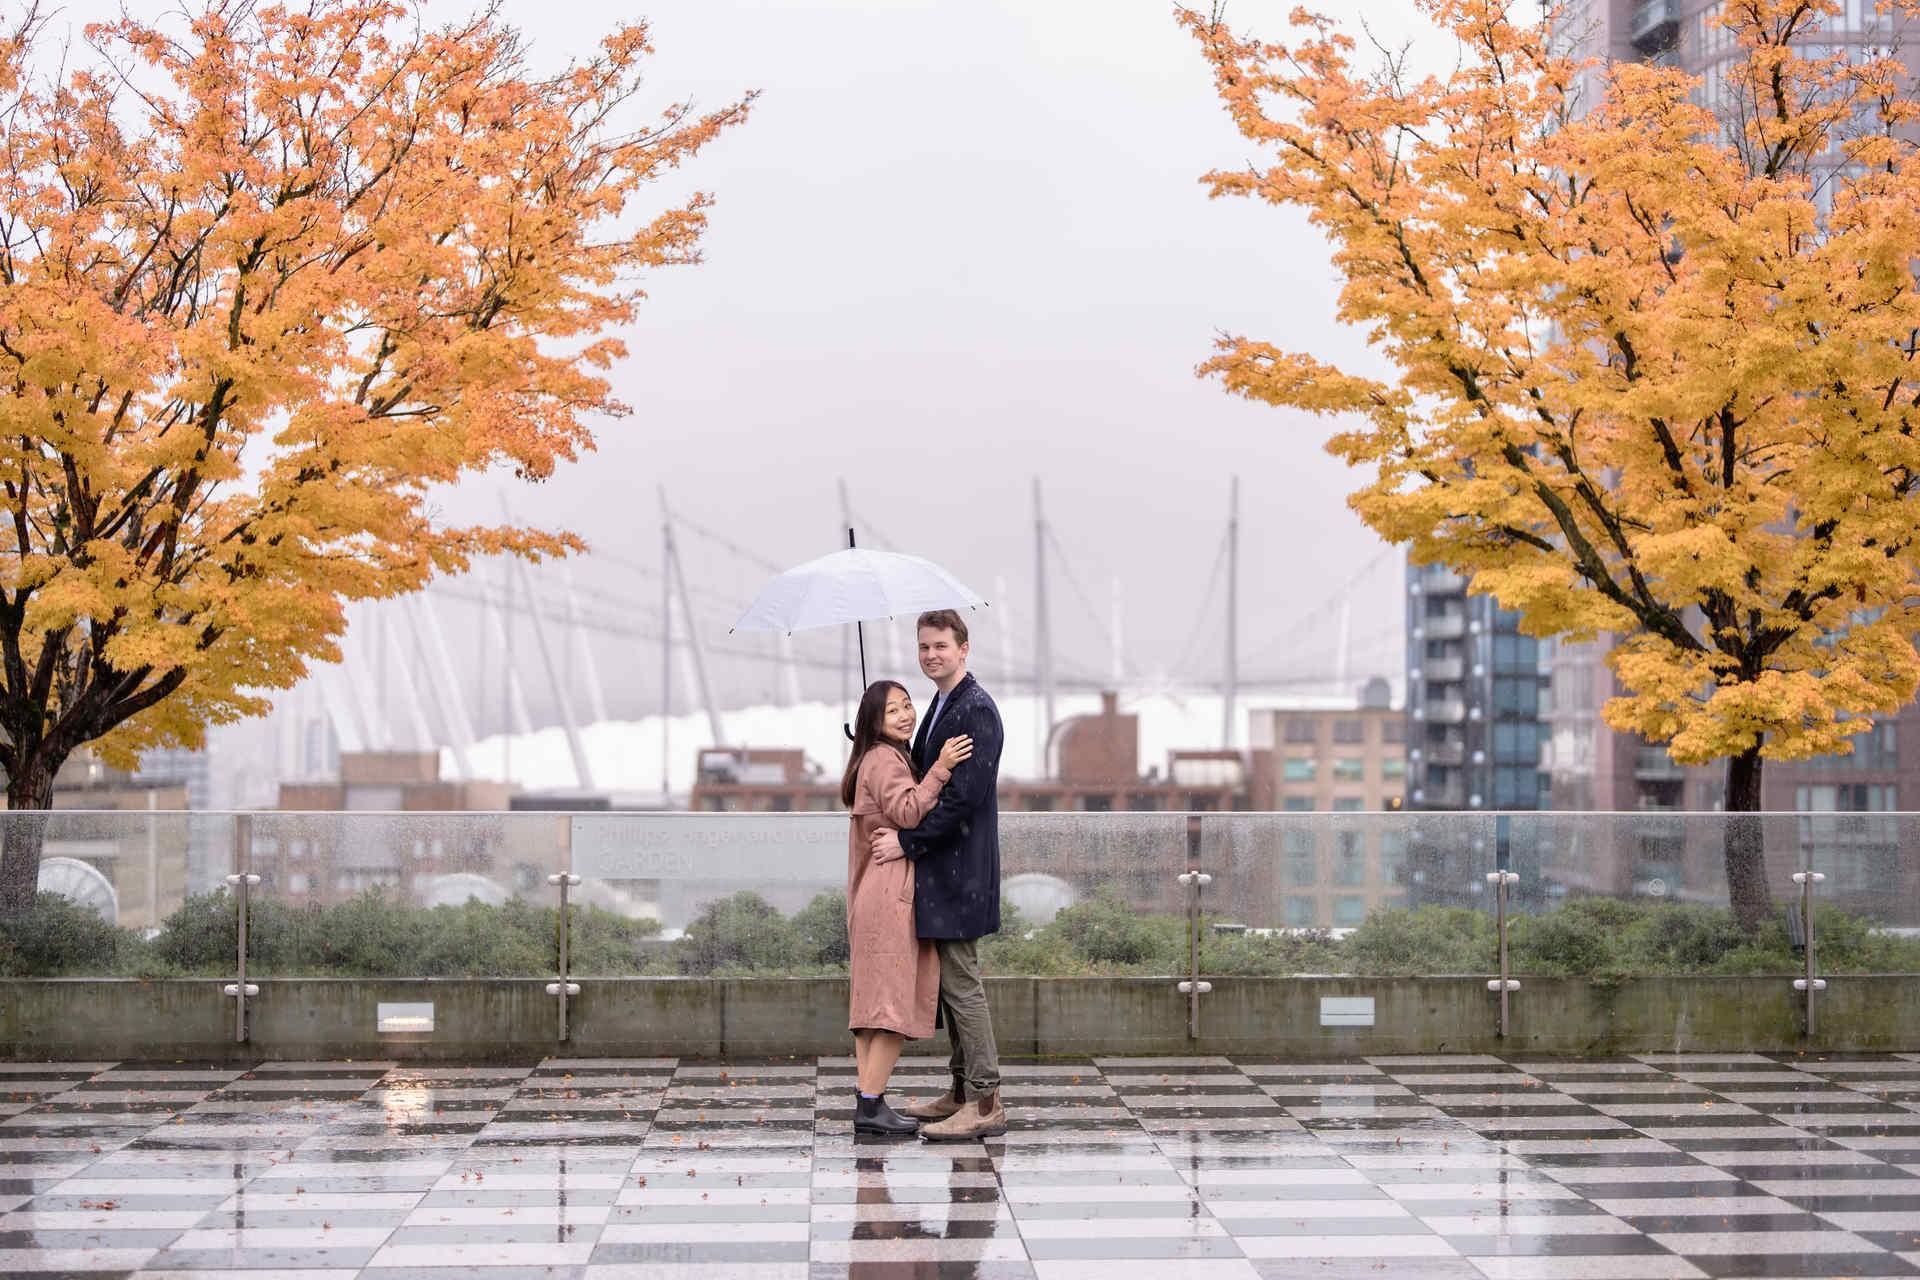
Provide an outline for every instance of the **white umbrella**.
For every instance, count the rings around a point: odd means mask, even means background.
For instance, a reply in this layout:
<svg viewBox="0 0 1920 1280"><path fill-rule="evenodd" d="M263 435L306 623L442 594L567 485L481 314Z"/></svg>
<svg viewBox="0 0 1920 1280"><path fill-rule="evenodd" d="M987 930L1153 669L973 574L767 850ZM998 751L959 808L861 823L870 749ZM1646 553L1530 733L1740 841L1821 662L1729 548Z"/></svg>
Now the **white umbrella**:
<svg viewBox="0 0 1920 1280"><path fill-rule="evenodd" d="M849 547L782 572L764 587L731 630L787 632L882 619L940 609L978 608L987 602L943 568L921 557L856 548L849 530ZM867 687L863 632L860 628L861 688Z"/></svg>

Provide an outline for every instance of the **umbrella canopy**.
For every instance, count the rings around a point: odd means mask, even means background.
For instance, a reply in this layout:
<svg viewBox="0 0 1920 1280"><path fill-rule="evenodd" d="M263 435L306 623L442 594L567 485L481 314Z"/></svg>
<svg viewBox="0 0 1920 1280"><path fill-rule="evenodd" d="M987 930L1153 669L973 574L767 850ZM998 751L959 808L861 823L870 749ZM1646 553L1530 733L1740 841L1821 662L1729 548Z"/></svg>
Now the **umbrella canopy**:
<svg viewBox="0 0 1920 1280"><path fill-rule="evenodd" d="M975 608L987 603L946 570L921 557L849 547L790 569L773 578L741 616L732 630L787 632L916 614L935 609Z"/></svg>

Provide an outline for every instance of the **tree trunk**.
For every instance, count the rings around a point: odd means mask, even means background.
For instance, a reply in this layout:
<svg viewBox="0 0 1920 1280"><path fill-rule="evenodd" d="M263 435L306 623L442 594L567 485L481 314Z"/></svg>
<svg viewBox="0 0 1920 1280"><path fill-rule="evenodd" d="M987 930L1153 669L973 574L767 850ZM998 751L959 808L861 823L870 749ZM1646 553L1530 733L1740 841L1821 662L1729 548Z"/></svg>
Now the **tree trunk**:
<svg viewBox="0 0 1920 1280"><path fill-rule="evenodd" d="M53 795L55 767L51 767L39 756L7 780L8 813L4 817L4 835L0 837L0 918L18 918L31 910L36 897L40 864Z"/></svg>
<svg viewBox="0 0 1920 1280"><path fill-rule="evenodd" d="M1728 759L1725 798L1724 858L1730 904L1742 929L1752 934L1772 915L1772 900L1766 876L1763 821L1758 812L1761 807L1762 761L1758 742L1752 748Z"/></svg>

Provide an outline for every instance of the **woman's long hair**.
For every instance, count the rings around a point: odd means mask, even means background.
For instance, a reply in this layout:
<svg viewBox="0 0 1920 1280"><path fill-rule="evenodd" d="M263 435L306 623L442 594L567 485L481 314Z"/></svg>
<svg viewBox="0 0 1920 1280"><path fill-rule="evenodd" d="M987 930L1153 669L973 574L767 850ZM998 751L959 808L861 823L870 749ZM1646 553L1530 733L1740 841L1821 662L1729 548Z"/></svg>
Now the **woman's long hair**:
<svg viewBox="0 0 1920 1280"><path fill-rule="evenodd" d="M911 758L908 752L885 736L883 727L886 705L891 691L908 692L900 683L889 680L878 680L869 685L859 703L854 723L854 737L841 787L841 799L850 810L854 804L858 771L866 753L877 746L899 751L911 766Z"/></svg>

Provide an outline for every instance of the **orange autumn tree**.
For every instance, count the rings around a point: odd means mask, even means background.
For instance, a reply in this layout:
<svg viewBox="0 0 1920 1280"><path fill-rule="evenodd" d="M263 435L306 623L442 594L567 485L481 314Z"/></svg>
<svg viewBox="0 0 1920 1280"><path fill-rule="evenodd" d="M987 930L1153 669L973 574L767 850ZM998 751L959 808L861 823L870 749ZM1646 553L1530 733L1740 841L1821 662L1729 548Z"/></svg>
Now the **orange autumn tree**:
<svg viewBox="0 0 1920 1280"><path fill-rule="evenodd" d="M448 524L432 500L437 488L497 466L538 481L591 445L590 420L622 411L605 376L624 348L610 333L636 313L643 269L696 260L708 200L699 194L640 211L642 189L744 116L745 100L702 115L684 104L634 120L648 39L642 24L614 28L589 55L548 75L528 68L522 36L489 8L451 26L430 26L419 0L198 0L191 13L91 26L72 49L29 7L0 36L0 724L9 807L47 809L55 771L83 743L120 762L158 744L199 745L206 725L264 712L264 692L293 686L315 661L337 660L345 602L405 593L484 554L551 555L578 547L570 534ZM0 916L28 910L36 887L41 829L14 819L0 855Z"/></svg>
<svg viewBox="0 0 1920 1280"><path fill-rule="evenodd" d="M1540 636L1621 637L1608 658L1624 692L1604 709L1609 725L1663 743L1681 763L1727 760L1726 808L1757 810L1763 761L1850 750L1849 738L1913 698L1920 671L1914 647L1920 467L1920 305L1914 274L1920 191L1911 72L1892 52L1858 49L1851 60L1820 39L1840 0L1729 0L1716 17L1735 49L1713 110L1695 77L1645 63L1604 68L1598 100L1577 100L1583 66L1556 51L1557 12L1497 0L1418 0L1418 8L1459 45L1449 72L1415 80L1399 58L1362 55L1334 20L1295 10L1289 38L1274 43L1236 35L1214 16L1184 13L1233 121L1264 158L1252 168L1208 174L1212 192L1303 208L1328 237L1342 277L1339 318L1362 329L1390 372L1359 372L1245 337L1226 338L1203 370L1247 398L1341 418L1329 450L1372 475L1349 501L1369 526L1422 562L1454 566ZM1757 818L1727 823L1726 861L1732 905L1750 930L1771 910ZM1887 22L1913 17L1920 4L1881 4Z"/></svg>

